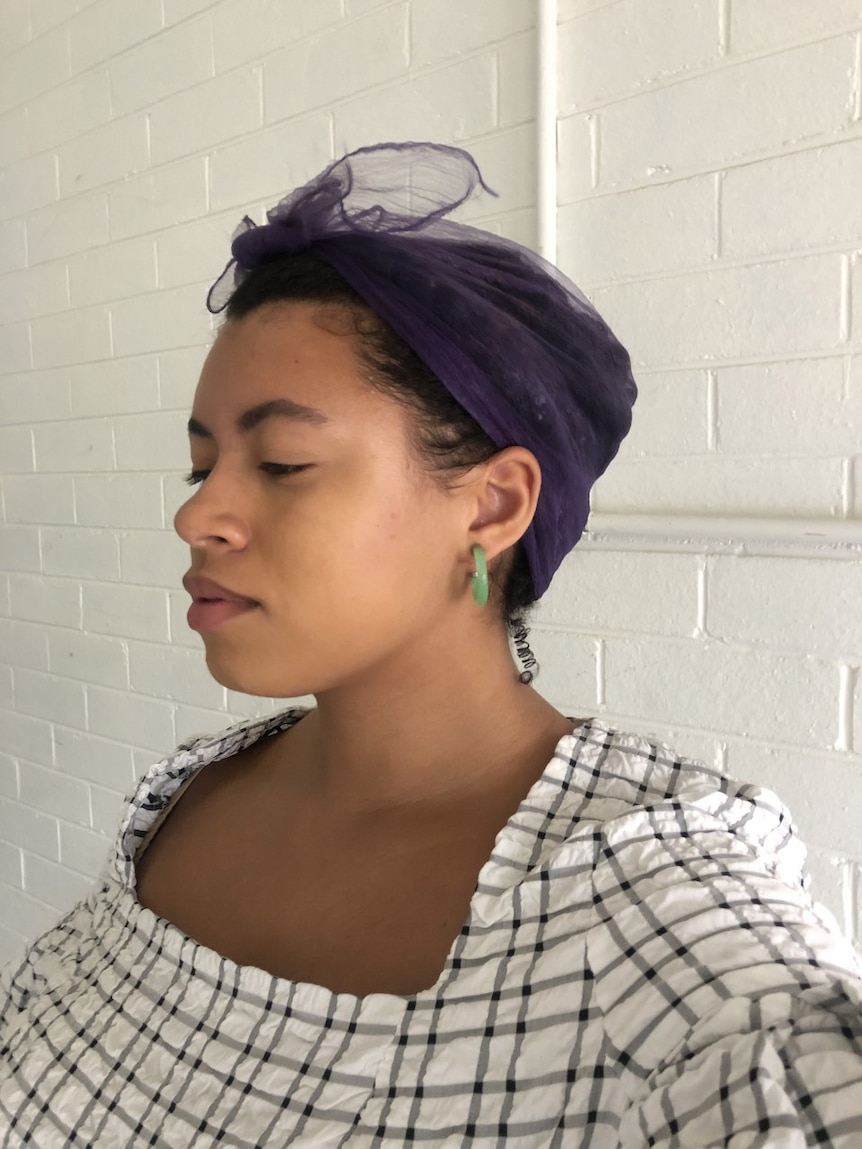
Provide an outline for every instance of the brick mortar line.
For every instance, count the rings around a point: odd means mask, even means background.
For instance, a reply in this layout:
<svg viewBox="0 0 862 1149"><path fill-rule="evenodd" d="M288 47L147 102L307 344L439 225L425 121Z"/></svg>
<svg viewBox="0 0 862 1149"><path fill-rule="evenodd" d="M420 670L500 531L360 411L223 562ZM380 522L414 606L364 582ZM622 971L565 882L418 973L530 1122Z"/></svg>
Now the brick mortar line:
<svg viewBox="0 0 862 1149"><path fill-rule="evenodd" d="M20 887L11 886L0 878L0 893L4 890L11 890L18 894L23 894L37 904L53 911L55 907L43 902L27 890ZM22 850L26 849L8 839L0 839L10 845ZM4 928L13 933L18 932L4 923ZM56 865L56 859L47 858L43 855L36 855L48 861L54 861Z"/></svg>
<svg viewBox="0 0 862 1149"><path fill-rule="evenodd" d="M595 679L596 701L597 706L601 707L606 705L605 656L606 652L605 639L600 637L595 640Z"/></svg>
<svg viewBox="0 0 862 1149"><path fill-rule="evenodd" d="M708 574L711 556L705 554L696 556L697 599L695 632L692 638L710 640L708 624Z"/></svg>
<svg viewBox="0 0 862 1149"><path fill-rule="evenodd" d="M676 647L692 649L710 648L740 655L750 654L773 661L777 659L803 663L812 662L837 669L848 664L848 656L813 655L796 649L780 649L762 644L753 645L725 639L709 633L681 635L655 631L616 631L609 628L584 628L576 624L550 623L536 620L530 624L531 631L544 634L559 634L568 637L580 637L587 641L599 641L606 643L608 639L648 643L662 642ZM840 755L844 757L853 752L862 762L862 753L849 751ZM731 553L724 557L734 559L740 557ZM634 549L631 553L640 555L645 552ZM725 737L730 732L724 731Z"/></svg>
<svg viewBox="0 0 862 1149"><path fill-rule="evenodd" d="M807 561L826 561L852 563L858 566L860 559L858 544L854 547L834 545L825 547L817 542L801 538L794 544L781 544L748 538L741 540L734 538L731 531L721 538L698 537L688 540L660 534L653 529L647 528L640 531L631 528L626 534L619 530L609 537L607 533L595 532L596 538L589 532L579 545L586 550L613 553L701 555ZM604 518L621 517L629 520L643 518L649 521L655 517L655 512L644 513L638 510L627 509L621 512L612 510L601 512ZM741 525L759 516L736 516ZM859 520L838 520L845 525L862 526ZM674 511L669 509L663 517L669 519L677 517ZM823 519L824 530L836 521ZM741 557L736 551L744 542L744 553ZM785 517L784 522L791 524L795 520ZM698 518L692 514L679 517Z"/></svg>
<svg viewBox="0 0 862 1149"><path fill-rule="evenodd" d="M860 881L860 872L858 863L849 867L848 871L845 875L845 881L843 890L844 898L845 923L848 938L862 958L862 937L859 932L858 926L860 909L862 902L862 881Z"/></svg>
<svg viewBox="0 0 862 1149"><path fill-rule="evenodd" d="M645 284L693 275L712 274L720 270L752 270L780 263L799 261L833 255L846 259L849 255L848 248L855 252L862 244L862 232L856 242L800 250L794 249L782 252L756 253L746 257L726 258L699 263L686 267L635 274L621 275L611 280L584 283L580 284L581 289L586 292L644 283ZM839 346L848 346L849 340Z"/></svg>
<svg viewBox="0 0 862 1149"><path fill-rule="evenodd" d="M731 0L718 0L718 22L719 52L721 57L727 58L732 50L730 38L731 26L731 12L730 10Z"/></svg>
<svg viewBox="0 0 862 1149"><path fill-rule="evenodd" d="M821 350L817 349L803 352L772 353L763 356L737 357L728 357L720 360L696 361L651 365L636 364L639 375L658 376L696 371L703 372L740 367L777 365L834 359L840 359L848 362L862 354L862 345L856 348L841 347Z"/></svg>
<svg viewBox="0 0 862 1149"><path fill-rule="evenodd" d="M834 749L849 752L854 751L853 738L854 699L855 688L858 671L855 667L842 662L839 667L838 713L838 726Z"/></svg>

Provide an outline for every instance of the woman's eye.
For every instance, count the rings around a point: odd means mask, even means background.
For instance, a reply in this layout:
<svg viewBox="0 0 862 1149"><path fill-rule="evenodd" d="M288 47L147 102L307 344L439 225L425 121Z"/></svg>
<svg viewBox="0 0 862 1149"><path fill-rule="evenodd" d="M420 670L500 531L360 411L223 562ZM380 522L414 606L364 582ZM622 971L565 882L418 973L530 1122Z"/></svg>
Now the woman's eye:
<svg viewBox="0 0 862 1149"><path fill-rule="evenodd" d="M300 472L308 468L311 464L298 465L271 463L262 463L259 469L269 474L279 476L288 475ZM191 485L198 484L204 481L209 474L210 470L193 470L184 476L184 481Z"/></svg>
<svg viewBox="0 0 862 1149"><path fill-rule="evenodd" d="M259 469L267 473L275 475L288 475L300 472L310 468L311 464L296 465L292 464L264 463L260 465Z"/></svg>
<svg viewBox="0 0 862 1149"><path fill-rule="evenodd" d="M193 470L183 477L184 481L185 482L191 485L201 483L209 472L205 471L195 471Z"/></svg>

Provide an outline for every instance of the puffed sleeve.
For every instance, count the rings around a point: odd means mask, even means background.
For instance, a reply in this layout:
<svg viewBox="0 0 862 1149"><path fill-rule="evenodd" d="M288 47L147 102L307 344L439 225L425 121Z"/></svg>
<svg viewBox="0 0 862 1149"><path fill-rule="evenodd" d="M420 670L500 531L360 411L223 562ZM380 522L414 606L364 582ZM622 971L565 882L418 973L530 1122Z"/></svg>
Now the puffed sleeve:
<svg viewBox="0 0 862 1149"><path fill-rule="evenodd" d="M811 902L803 875L804 851L794 834L787 811L770 791L732 783L730 793L707 789L625 813L606 824L594 878L594 899L600 919L587 943L605 1030L608 1070L617 1076L627 1098L619 1129L621 1149L713 1149L798 1149L820 1145L846 1149L862 1147L862 966L830 915Z"/></svg>
<svg viewBox="0 0 862 1149"><path fill-rule="evenodd" d="M55 924L29 944L22 956L0 967L0 1060L4 1055L8 1040L18 1018L25 1013L30 1002L41 993L48 979L46 972L49 967L68 966L76 961L78 951L75 919L78 913L79 902Z"/></svg>

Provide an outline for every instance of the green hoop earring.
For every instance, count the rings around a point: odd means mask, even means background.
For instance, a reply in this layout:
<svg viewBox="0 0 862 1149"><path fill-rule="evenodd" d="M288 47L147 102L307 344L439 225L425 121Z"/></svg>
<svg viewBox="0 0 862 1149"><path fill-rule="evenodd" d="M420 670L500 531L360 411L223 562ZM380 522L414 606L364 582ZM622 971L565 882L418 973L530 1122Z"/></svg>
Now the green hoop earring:
<svg viewBox="0 0 862 1149"><path fill-rule="evenodd" d="M489 595L487 568L485 553L481 545L477 544L472 547L472 551L477 568L472 577L472 591L474 599L479 606L486 605Z"/></svg>

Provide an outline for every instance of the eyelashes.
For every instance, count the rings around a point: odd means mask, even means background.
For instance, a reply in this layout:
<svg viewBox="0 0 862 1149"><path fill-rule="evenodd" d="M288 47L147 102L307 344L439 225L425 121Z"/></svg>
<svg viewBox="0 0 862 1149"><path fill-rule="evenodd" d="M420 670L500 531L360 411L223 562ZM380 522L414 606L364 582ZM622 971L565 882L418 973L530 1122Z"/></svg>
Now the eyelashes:
<svg viewBox="0 0 862 1149"><path fill-rule="evenodd" d="M309 468L312 464L295 465L289 464L265 463L260 465L260 470L277 477L298 473ZM191 485L200 484L210 474L210 470L192 470L183 477L183 481Z"/></svg>
<svg viewBox="0 0 862 1149"><path fill-rule="evenodd" d="M183 477L183 481L188 484L193 485L201 483L209 472L207 471L191 471Z"/></svg>

